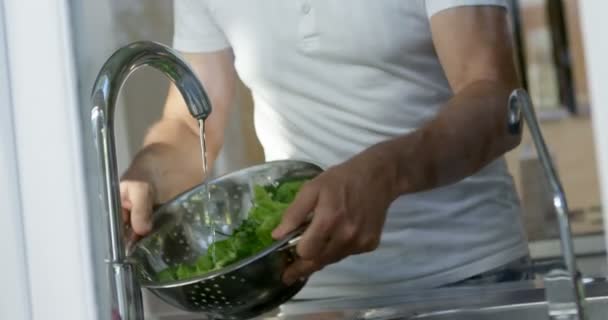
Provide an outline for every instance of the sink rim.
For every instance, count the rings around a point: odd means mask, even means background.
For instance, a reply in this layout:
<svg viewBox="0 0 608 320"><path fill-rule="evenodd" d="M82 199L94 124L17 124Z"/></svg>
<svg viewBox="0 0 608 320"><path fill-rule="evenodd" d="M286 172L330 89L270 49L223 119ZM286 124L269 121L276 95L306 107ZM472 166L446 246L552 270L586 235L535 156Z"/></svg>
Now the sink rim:
<svg viewBox="0 0 608 320"><path fill-rule="evenodd" d="M394 319L398 314L400 318L409 319L416 315L456 310L462 313L467 310L471 313L487 312L501 308L512 308L516 306L546 306L544 287L541 279L537 280L485 285L481 286L455 287L421 290L413 292L394 292L372 297L334 298L303 302L293 302L281 308L281 316L277 319L297 319L301 317L310 317L314 315L333 314L341 314L344 319ZM585 278L585 287L588 303L608 302L608 281L604 278ZM385 314L385 317L370 317L365 314Z"/></svg>

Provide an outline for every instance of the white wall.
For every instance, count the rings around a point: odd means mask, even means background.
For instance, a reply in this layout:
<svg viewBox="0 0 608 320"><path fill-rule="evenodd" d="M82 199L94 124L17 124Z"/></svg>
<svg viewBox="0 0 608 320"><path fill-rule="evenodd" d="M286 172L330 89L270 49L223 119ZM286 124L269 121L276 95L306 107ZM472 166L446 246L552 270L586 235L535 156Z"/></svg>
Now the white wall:
<svg viewBox="0 0 608 320"><path fill-rule="evenodd" d="M579 2L581 7L580 10L586 57L590 91L595 138L598 161L598 171L600 175L600 182L602 197L605 230L608 230L608 91L606 79L608 79L608 41L606 37L606 30L608 30L608 19L605 18L608 11L608 2L604 1L598 1L586 0Z"/></svg>

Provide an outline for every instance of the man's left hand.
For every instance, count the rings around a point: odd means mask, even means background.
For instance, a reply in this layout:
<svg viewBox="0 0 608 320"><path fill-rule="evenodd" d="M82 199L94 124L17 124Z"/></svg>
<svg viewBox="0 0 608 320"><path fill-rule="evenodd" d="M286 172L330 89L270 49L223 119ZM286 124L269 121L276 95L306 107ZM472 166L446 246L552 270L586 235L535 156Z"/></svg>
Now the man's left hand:
<svg viewBox="0 0 608 320"><path fill-rule="evenodd" d="M396 176L394 167L383 153L382 148L372 148L339 165L330 168L304 185L291 205L286 211L281 223L273 232L273 238L279 239L303 224L312 215L311 222L295 249L299 257L284 273L283 281L289 285L301 278L305 278L329 264L337 262L350 255L363 253L375 250L379 244L387 210L391 202L396 198L395 189Z"/></svg>

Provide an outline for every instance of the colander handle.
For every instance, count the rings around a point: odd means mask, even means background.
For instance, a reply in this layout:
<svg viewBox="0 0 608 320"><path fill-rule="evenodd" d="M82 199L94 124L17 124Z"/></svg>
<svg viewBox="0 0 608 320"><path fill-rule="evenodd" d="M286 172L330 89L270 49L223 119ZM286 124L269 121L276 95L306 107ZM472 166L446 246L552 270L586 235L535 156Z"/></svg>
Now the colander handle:
<svg viewBox="0 0 608 320"><path fill-rule="evenodd" d="M297 236L285 243L283 246L279 247L277 251L289 250L290 249L296 247L299 242L302 236L301 234Z"/></svg>
<svg viewBox="0 0 608 320"><path fill-rule="evenodd" d="M299 242L304 232L309 225L311 221L311 218L309 217L304 224L299 227L295 230L290 233L287 237L291 239L277 249L277 251L281 251L291 249L295 247Z"/></svg>
<svg viewBox="0 0 608 320"><path fill-rule="evenodd" d="M141 237L136 234L133 230L131 225L130 222L128 222L124 224L124 228L125 244L126 255L129 256L135 244ZM162 204L154 204L152 208L152 215L153 217L155 212L156 213L159 208L162 207Z"/></svg>
<svg viewBox="0 0 608 320"><path fill-rule="evenodd" d="M132 250L136 243L139 239L140 238L133 230L130 223L126 223L124 224L125 246L125 252L127 257L131 255Z"/></svg>

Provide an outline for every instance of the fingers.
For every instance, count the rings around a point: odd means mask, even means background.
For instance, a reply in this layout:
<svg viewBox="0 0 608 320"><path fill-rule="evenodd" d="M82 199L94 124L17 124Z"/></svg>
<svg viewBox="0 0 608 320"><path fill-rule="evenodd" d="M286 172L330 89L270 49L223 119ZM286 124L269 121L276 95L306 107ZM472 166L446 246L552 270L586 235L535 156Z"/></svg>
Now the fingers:
<svg viewBox="0 0 608 320"><path fill-rule="evenodd" d="M356 247L356 239L354 235L349 235L345 234L343 230L339 229L335 234L325 245L317 250L316 255L314 259L324 265L332 264L341 260L348 255L353 254Z"/></svg>
<svg viewBox="0 0 608 320"><path fill-rule="evenodd" d="M308 277L313 273L322 269L322 265L315 261L308 260L298 259L287 268L283 274L282 280L286 285L290 285L294 283L299 279Z"/></svg>
<svg viewBox="0 0 608 320"><path fill-rule="evenodd" d="M121 183L119 187L120 187L120 191L121 203L122 213L123 223L127 224L129 221L129 213L132 208L132 204L128 197L127 187L127 183Z"/></svg>
<svg viewBox="0 0 608 320"><path fill-rule="evenodd" d="M359 163L336 166L329 169L303 188L298 195L295 202L289 207L280 226L275 231L273 236L278 237L282 236L301 225L306 219L309 213L314 212L311 222L302 236L297 246L296 251L300 258L293 263L286 271L283 276L284 282L289 284L302 277L306 277L328 265L339 261L350 255L373 251L379 246L382 230L386 215L386 211L390 203L387 199L376 196L376 192L383 193L384 183L378 184L377 179L372 177L365 181L358 173L361 169Z"/></svg>
<svg viewBox="0 0 608 320"><path fill-rule="evenodd" d="M121 196L124 209L128 210L129 212L130 223L135 233L139 235L145 235L151 231L152 227L151 217L152 213L152 207L154 196L153 188L147 183L135 181L121 182Z"/></svg>
<svg viewBox="0 0 608 320"><path fill-rule="evenodd" d="M306 220L308 216L313 210L317 201L318 189L311 184L307 182L298 193L295 199L285 212L281 222L277 228L273 231L272 235L274 239L280 239L303 224Z"/></svg>
<svg viewBox="0 0 608 320"><path fill-rule="evenodd" d="M315 214L310 225L303 234L301 240L300 240L296 249L298 254L302 259L309 260L313 260L317 258L322 250L323 252L331 239L331 231L334 227L334 221L332 218L331 212L327 211L327 207L318 206L315 210Z"/></svg>

